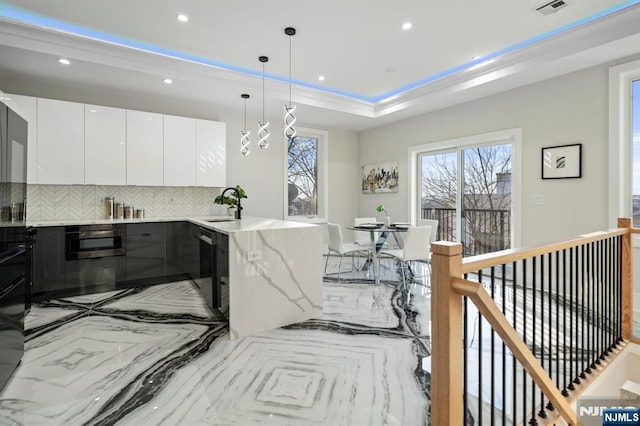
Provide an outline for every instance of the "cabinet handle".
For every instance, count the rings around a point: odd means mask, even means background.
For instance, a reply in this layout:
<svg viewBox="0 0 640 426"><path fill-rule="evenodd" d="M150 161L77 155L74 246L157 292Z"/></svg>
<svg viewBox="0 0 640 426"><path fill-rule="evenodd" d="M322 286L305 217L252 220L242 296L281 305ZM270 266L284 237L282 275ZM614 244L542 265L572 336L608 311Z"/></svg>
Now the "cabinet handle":
<svg viewBox="0 0 640 426"><path fill-rule="evenodd" d="M140 235L142 236L146 236L144 237L149 236L153 235L150 233L144 233L142 234Z"/></svg>

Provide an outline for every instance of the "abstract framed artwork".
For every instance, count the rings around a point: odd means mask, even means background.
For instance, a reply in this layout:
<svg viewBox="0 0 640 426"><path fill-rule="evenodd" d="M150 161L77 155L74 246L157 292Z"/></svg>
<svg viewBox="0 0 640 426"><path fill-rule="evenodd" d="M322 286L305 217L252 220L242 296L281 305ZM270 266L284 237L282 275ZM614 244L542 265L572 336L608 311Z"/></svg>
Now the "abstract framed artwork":
<svg viewBox="0 0 640 426"><path fill-rule="evenodd" d="M398 192L398 161L390 161L392 162L387 162L362 166L362 192L366 194L396 192Z"/></svg>
<svg viewBox="0 0 640 426"><path fill-rule="evenodd" d="M582 169L581 165L582 147L581 143L549 147L542 148L542 179L557 179L578 178L582 178Z"/></svg>

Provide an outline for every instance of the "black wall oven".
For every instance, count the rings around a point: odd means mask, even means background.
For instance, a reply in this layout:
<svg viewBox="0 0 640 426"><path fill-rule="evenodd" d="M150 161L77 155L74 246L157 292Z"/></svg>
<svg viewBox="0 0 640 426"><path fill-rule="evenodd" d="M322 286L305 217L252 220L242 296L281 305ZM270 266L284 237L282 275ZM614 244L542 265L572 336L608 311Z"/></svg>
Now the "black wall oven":
<svg viewBox="0 0 640 426"><path fill-rule="evenodd" d="M66 227L66 235L65 254L66 260L75 260L100 258L126 255L126 236L125 225L121 224L108 224L106 225L93 225L71 226Z"/></svg>

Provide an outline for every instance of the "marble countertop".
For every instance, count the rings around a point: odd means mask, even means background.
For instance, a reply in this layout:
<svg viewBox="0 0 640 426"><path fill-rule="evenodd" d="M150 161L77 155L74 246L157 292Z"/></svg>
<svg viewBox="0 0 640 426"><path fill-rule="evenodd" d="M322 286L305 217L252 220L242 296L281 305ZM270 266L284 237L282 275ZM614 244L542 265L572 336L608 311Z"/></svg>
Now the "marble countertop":
<svg viewBox="0 0 640 426"><path fill-rule="evenodd" d="M229 216L206 216L202 217L171 217L155 218L133 219L115 219L73 220L41 221L27 222L27 227L48 227L82 225L119 224L152 223L157 222L177 222L186 221L205 228L228 234L236 232L286 229L311 227L316 225L307 223L266 218L254 217L250 216L237 220Z"/></svg>

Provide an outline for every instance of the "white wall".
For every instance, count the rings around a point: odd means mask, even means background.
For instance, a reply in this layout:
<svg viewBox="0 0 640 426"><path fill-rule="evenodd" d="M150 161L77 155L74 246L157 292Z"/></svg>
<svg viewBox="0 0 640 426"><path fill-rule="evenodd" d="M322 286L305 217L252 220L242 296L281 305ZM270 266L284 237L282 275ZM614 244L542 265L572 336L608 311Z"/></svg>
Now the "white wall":
<svg viewBox="0 0 640 426"><path fill-rule="evenodd" d="M360 165L388 161L399 160L400 173L399 192L394 194L360 195L359 211L361 215L374 214L377 204L384 204L393 220L407 220L407 150L412 146L511 128L523 128L522 178L522 246L529 246L568 238L584 233L607 228L608 172L607 162L608 140L608 66L603 65L434 112L393 124L361 133L360 138ZM541 148L578 142L583 144L583 175L581 179L541 180ZM531 205L531 194L543 194L544 205Z"/></svg>

